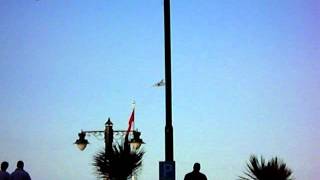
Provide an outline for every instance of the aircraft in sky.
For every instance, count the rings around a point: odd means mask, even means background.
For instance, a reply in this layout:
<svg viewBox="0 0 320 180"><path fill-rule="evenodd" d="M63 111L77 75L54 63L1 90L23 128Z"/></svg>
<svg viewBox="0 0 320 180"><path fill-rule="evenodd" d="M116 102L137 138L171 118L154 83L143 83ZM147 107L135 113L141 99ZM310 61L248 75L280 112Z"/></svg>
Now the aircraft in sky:
<svg viewBox="0 0 320 180"><path fill-rule="evenodd" d="M158 87L165 86L165 83L163 78L162 80L154 84L153 87Z"/></svg>

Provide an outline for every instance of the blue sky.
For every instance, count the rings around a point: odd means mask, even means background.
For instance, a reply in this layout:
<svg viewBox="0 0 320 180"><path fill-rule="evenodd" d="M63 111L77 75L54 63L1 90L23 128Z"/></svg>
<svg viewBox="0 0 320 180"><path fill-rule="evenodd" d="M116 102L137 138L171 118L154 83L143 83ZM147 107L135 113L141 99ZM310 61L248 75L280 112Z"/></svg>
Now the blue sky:
<svg viewBox="0 0 320 180"><path fill-rule="evenodd" d="M103 142L92 137L88 139L91 143L84 152L80 152L73 144L80 130L103 129L104 123L110 116L116 129L126 129L132 101L136 100L136 127L142 131L146 153L139 180L158 179L158 162L164 160L164 88L152 88L152 84L164 77L163 19L162 0L80 1L47 0L34 1L0 0L0 130L1 136L0 161L7 160L10 164L9 171L13 170L17 160L23 159L28 170L34 179L59 180L81 179L86 180L95 178L91 164L93 154L103 147ZM252 1L240 1L178 0L172 2L172 56L174 137L177 180L183 179L184 174L190 171L195 160L202 164L202 170L209 179L231 180L242 174L246 161L251 154L263 155L267 158L278 155L293 169L296 179L314 180L319 176L320 160L316 158L320 145L319 120L320 114L320 60L320 3L314 0Z"/></svg>

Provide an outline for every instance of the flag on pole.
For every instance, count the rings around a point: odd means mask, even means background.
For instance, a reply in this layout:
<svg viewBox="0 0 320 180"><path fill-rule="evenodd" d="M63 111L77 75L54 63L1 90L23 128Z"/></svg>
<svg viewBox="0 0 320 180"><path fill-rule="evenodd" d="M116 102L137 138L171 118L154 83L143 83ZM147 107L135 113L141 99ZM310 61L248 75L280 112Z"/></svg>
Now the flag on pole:
<svg viewBox="0 0 320 180"><path fill-rule="evenodd" d="M129 119L128 125L127 134L128 135L133 125L134 121L134 116L135 110L134 108Z"/></svg>

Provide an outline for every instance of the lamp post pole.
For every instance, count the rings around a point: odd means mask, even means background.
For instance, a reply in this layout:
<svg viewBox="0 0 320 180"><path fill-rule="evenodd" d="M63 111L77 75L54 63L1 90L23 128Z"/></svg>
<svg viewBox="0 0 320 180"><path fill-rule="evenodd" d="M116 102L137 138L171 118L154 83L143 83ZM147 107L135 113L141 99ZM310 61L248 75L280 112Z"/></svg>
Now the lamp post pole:
<svg viewBox="0 0 320 180"><path fill-rule="evenodd" d="M166 85L165 86L166 108L166 115L165 136L165 160L168 161L174 161L173 146L173 136L172 115L172 88L171 83L172 85L171 78L171 43L170 12L170 0L164 0L164 25L165 47L165 81Z"/></svg>
<svg viewBox="0 0 320 180"><path fill-rule="evenodd" d="M110 119L109 117L107 121L105 124L104 138L105 142L105 155L107 160L108 155L110 155L111 154L113 150L112 146L113 140L113 125Z"/></svg>
<svg viewBox="0 0 320 180"><path fill-rule="evenodd" d="M171 43L170 10L170 0L164 0L164 41L165 47L164 45L165 51L165 93L166 109L165 140L165 161L159 162L159 174L160 180L175 180L175 169L173 141L173 136L172 113L172 92L171 69Z"/></svg>

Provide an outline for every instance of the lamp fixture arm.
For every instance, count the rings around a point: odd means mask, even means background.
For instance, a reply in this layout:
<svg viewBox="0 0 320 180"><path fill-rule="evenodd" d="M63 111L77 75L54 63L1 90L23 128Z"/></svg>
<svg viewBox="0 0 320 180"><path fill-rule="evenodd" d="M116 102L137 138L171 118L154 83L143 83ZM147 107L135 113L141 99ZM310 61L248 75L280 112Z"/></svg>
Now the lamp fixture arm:
<svg viewBox="0 0 320 180"><path fill-rule="evenodd" d="M102 130L91 130L89 131L80 131L87 134L89 134L102 133L106 131ZM113 130L114 133L125 133L128 131L126 130ZM140 132L136 130L131 130L129 132L131 133L136 132Z"/></svg>

